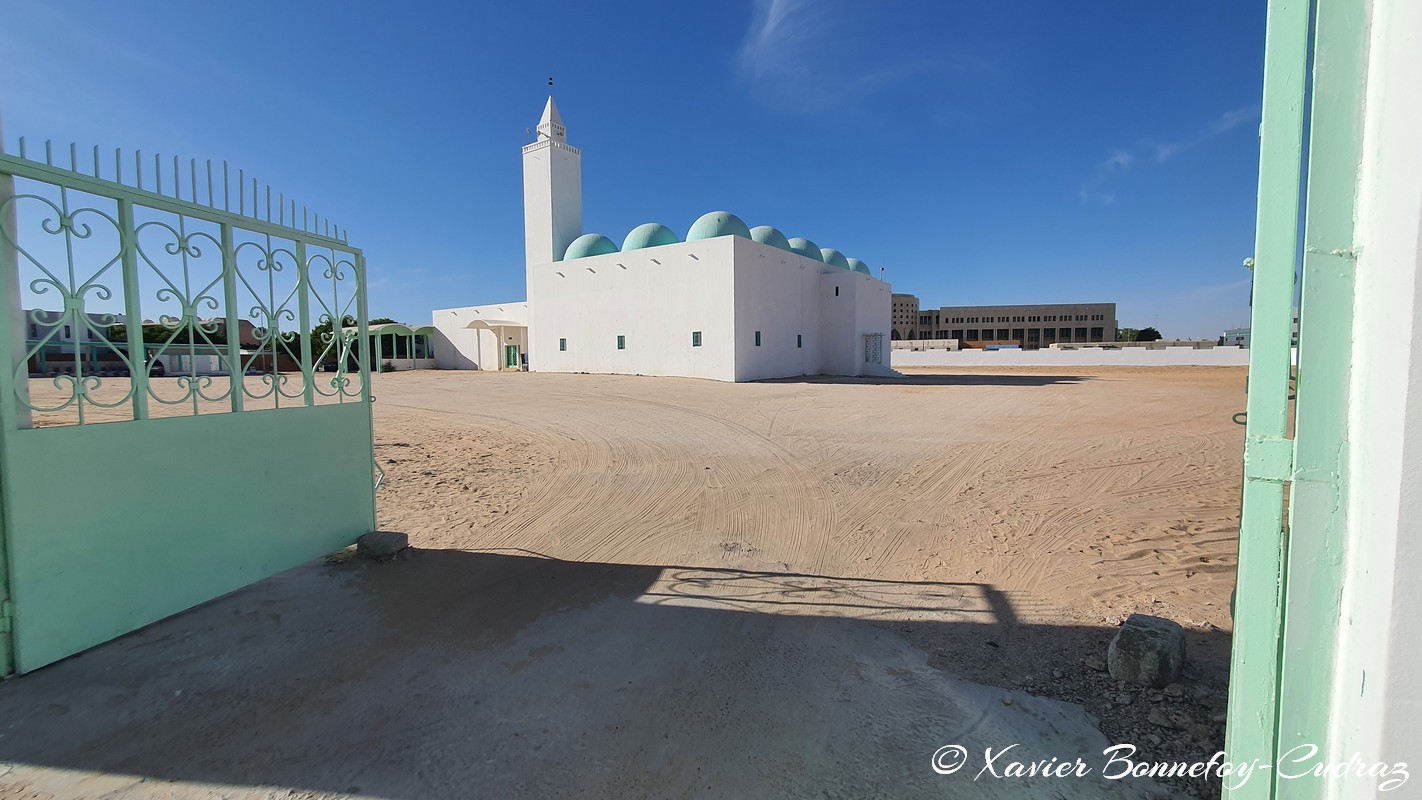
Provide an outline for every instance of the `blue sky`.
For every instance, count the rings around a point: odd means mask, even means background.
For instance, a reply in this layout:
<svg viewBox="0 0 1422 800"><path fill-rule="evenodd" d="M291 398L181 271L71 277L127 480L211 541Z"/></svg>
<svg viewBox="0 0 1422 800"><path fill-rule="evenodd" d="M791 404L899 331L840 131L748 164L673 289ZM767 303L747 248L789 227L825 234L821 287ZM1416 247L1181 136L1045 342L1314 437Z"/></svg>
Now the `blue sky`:
<svg viewBox="0 0 1422 800"><path fill-rule="evenodd" d="M370 265L372 315L428 323L432 308L523 298L520 148L543 108L549 76L572 143L584 149L584 228L619 240L640 222L661 221L681 234L703 212L723 209L864 260L926 306L987 303L1116 301L1122 326L1156 325L1169 337L1209 336L1248 321L1248 276L1240 262L1252 252L1264 19L1263 1L995 0L867 3L844 0L727 0L717 3L585 2L502 3L60 2L6 0L0 30L0 105L8 150L18 136L228 160L348 228Z"/></svg>

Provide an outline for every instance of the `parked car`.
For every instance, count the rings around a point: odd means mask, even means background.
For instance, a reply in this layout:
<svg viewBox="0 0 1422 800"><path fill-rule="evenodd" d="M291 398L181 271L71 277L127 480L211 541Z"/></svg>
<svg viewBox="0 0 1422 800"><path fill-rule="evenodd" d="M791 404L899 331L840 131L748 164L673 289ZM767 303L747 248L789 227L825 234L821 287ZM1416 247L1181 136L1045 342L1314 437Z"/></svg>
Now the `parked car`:
<svg viewBox="0 0 1422 800"><path fill-rule="evenodd" d="M154 360L149 363L148 369L149 375L155 377L162 377L166 376L166 368L164 364L161 360Z"/></svg>

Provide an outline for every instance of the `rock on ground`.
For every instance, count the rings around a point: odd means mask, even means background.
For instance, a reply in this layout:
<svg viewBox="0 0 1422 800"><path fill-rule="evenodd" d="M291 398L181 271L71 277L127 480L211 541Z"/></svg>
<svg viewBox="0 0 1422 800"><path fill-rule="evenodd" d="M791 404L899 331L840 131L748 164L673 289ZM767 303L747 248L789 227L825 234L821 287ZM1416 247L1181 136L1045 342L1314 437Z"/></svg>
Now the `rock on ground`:
<svg viewBox="0 0 1422 800"><path fill-rule="evenodd" d="M357 553L363 557L370 558L384 558L392 556L405 549L409 546L408 535L402 532L384 531L372 531L360 537L357 543Z"/></svg>
<svg viewBox="0 0 1422 800"><path fill-rule="evenodd" d="M1121 626L1108 648L1107 664L1111 677L1139 685L1160 688L1172 683L1179 677L1185 661L1185 640L1183 628L1173 621L1143 614L1132 614Z"/></svg>

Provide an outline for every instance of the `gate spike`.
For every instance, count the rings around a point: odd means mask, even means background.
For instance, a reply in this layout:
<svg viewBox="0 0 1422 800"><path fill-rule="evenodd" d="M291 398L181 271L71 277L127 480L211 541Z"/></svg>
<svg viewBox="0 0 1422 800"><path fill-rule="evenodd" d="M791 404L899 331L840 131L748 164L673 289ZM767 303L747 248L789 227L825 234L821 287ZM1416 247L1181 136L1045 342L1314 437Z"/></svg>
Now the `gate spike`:
<svg viewBox="0 0 1422 800"><path fill-rule="evenodd" d="M134 155L135 159L136 183L136 188L142 189L143 180L142 179L142 154L141 150L136 150Z"/></svg>
<svg viewBox="0 0 1422 800"><path fill-rule="evenodd" d="M121 174L122 157L120 148L115 148L115 182L122 184L122 172Z"/></svg>
<svg viewBox="0 0 1422 800"><path fill-rule="evenodd" d="M100 149L97 144L93 146L93 165L94 169L93 176L96 178L100 178Z"/></svg>
<svg viewBox="0 0 1422 800"><path fill-rule="evenodd" d="M239 168L239 215L245 215L245 173L243 169Z"/></svg>
<svg viewBox="0 0 1422 800"><path fill-rule="evenodd" d="M228 161L223 160L223 176L224 198L224 210L230 211L229 169Z"/></svg>
<svg viewBox="0 0 1422 800"><path fill-rule="evenodd" d="M52 166L53 162L52 155L52 140L46 139L45 145L46 161L47 164Z"/></svg>
<svg viewBox="0 0 1422 800"><path fill-rule="evenodd" d="M208 199L208 204L210 208L215 208L212 163L211 159L207 159L206 164Z"/></svg>
<svg viewBox="0 0 1422 800"><path fill-rule="evenodd" d="M161 169L161 154L155 153L154 157L155 169L155 189L156 193L161 195L163 192L162 188Z"/></svg>
<svg viewBox="0 0 1422 800"><path fill-rule="evenodd" d="M71 142L69 150L70 152L70 172L77 172L77 143Z"/></svg>
<svg viewBox="0 0 1422 800"><path fill-rule="evenodd" d="M18 140L19 154L22 159L27 158L26 149L26 140L24 136L20 136Z"/></svg>

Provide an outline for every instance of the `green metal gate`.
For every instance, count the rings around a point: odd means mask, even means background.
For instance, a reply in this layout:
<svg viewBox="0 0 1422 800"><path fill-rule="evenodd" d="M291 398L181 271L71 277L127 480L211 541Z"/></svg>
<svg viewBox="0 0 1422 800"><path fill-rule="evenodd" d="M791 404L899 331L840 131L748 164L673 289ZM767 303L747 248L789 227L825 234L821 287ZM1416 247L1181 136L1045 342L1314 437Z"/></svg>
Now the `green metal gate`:
<svg viewBox="0 0 1422 800"><path fill-rule="evenodd" d="M225 164L84 151L71 146L57 157L49 142L32 158L21 138L17 155L0 152L0 327L10 354L0 373L0 674L29 671L350 543L375 524L369 372L364 258L338 228Z"/></svg>

